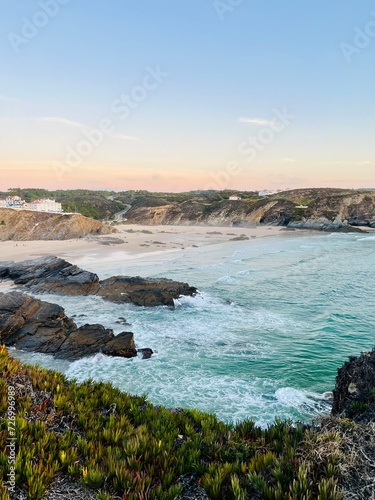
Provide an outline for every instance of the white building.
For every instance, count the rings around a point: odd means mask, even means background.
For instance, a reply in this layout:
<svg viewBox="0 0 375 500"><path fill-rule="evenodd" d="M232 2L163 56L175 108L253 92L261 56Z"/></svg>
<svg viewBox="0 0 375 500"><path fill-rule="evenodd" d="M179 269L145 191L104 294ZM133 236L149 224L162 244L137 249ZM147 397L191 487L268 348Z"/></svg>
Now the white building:
<svg viewBox="0 0 375 500"><path fill-rule="evenodd" d="M268 190L262 190L264 191L259 191L258 195L261 197L268 196L274 194L274 191Z"/></svg>
<svg viewBox="0 0 375 500"><path fill-rule="evenodd" d="M6 199L0 199L0 208L6 208L7 206Z"/></svg>
<svg viewBox="0 0 375 500"><path fill-rule="evenodd" d="M40 212L61 213L62 213L62 204L57 202L54 200L47 199L43 199L41 200L37 200L28 204L27 207L30 210L34 210Z"/></svg>
<svg viewBox="0 0 375 500"><path fill-rule="evenodd" d="M25 202L26 201L22 200L19 196L8 196L5 200L5 207L8 208L16 209L20 209L24 208Z"/></svg>
<svg viewBox="0 0 375 500"><path fill-rule="evenodd" d="M230 201L239 201L242 199L237 195L231 195L229 198Z"/></svg>

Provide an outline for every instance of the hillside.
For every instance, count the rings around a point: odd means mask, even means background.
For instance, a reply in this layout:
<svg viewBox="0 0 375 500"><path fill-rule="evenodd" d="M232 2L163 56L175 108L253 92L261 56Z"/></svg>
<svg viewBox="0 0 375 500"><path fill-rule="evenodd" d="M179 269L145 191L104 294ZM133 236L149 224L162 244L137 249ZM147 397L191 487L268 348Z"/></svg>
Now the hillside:
<svg viewBox="0 0 375 500"><path fill-rule="evenodd" d="M375 192L331 189L309 189L289 191L261 198L250 198L239 201L222 200L211 203L204 203L196 201L185 201L181 203L171 203L159 206L133 207L127 214L128 220L136 223L149 224L194 224L248 226L256 224L266 224L323 229L339 229L343 227L364 226L375 227ZM296 208L301 205L308 208Z"/></svg>
<svg viewBox="0 0 375 500"><path fill-rule="evenodd" d="M118 192L110 191L71 190L48 191L29 187L17 193L29 202L40 197L52 198L61 203L65 211L78 212L83 215L98 220L114 220L116 214L130 206L133 207L125 215L129 222L143 224L188 225L249 226L257 224L268 224L295 227L302 227L331 230L359 226L375 227L375 191L332 189L324 188L291 190L260 198L257 191L238 191L241 201L230 201L229 198L233 191L202 191L179 193L148 192L143 190ZM0 197L4 197L15 189L6 193L0 193ZM301 205L308 206L308 208L295 208Z"/></svg>
<svg viewBox="0 0 375 500"><path fill-rule="evenodd" d="M17 241L40 240L63 240L77 238L82 238L88 235L97 234L107 234L112 231L109 227L104 225L100 222L80 215L63 215L44 213L40 213L32 211L18 211L10 209L0 209L0 241L12 240Z"/></svg>

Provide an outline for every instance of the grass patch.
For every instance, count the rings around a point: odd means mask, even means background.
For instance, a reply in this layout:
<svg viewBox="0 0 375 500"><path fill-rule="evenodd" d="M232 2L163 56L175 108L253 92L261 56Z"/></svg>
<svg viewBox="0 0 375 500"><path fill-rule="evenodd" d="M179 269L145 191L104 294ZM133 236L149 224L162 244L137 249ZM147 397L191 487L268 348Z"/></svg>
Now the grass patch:
<svg viewBox="0 0 375 500"><path fill-rule="evenodd" d="M250 420L231 425L218 421L214 415L194 410L170 410L152 405L144 396L134 396L124 393L107 383L95 383L91 380L83 384L69 381L60 373L22 364L9 356L7 351L3 346L0 351L0 499L9 499L5 482L10 469L6 446L9 435L8 390L14 387L16 440L15 478L17 491L32 499L43 499L56 477L62 476L74 479L94 491L97 499L107 500L112 498L170 500L177 498L182 489L180 477L193 476L212 499L247 499L254 498L298 500L303 499L335 500L342 497L337 483L343 474L339 466L342 446L342 436L337 430L328 428L321 430L278 420L266 429L260 429ZM343 424L346 433L353 433L353 428Z"/></svg>

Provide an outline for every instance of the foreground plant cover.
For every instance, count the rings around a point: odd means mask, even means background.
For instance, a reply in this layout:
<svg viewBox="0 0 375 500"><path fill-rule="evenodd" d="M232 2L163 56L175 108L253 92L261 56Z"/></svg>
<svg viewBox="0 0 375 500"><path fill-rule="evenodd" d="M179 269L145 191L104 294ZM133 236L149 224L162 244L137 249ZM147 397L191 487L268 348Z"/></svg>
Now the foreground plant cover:
<svg viewBox="0 0 375 500"><path fill-rule="evenodd" d="M340 499L353 483L362 496L350 498L371 498L365 476L372 466L354 449L363 441L369 443L369 423L361 425L348 419L328 418L317 426L301 426L279 421L263 431L249 420L234 426L220 422L212 415L195 410L169 409L154 406L143 397L126 394L107 383L95 383L91 380L83 384L67 380L61 373L25 365L9 356L5 347L0 347L0 500L27 498L32 499L54 498L53 489L56 482L75 483L81 492L79 498L114 499L163 499L190 498L184 487L193 482L206 498L219 499ZM9 411L9 398L14 393L16 459L13 465L7 445L11 442L12 415ZM15 474L15 488L10 482L12 467ZM368 476L369 486L374 479Z"/></svg>

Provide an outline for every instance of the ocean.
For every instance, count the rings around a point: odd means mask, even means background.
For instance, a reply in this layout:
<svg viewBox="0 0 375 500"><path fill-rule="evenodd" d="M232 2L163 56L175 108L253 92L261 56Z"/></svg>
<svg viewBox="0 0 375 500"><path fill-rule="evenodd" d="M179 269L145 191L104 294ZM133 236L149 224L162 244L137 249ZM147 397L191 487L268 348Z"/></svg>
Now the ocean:
<svg viewBox="0 0 375 500"><path fill-rule="evenodd" d="M249 418L264 427L277 418L307 421L319 414L329 412L330 404L325 393L333 390L337 370L349 357L375 347L374 327L375 323L375 235L371 234L284 233L275 236L190 249L149 254L140 258L136 256L115 263L88 261L85 269L97 272L102 279L118 274L149 277L165 277L186 282L198 288L200 293L196 297L177 299L175 311L165 307L147 309L129 305L116 305L96 297L61 297L43 294L43 299L61 304L79 326L88 322L103 324L117 332L133 331L138 348L150 347L156 352L150 360L110 358L100 355L71 363L55 360L49 356L12 351L20 360L63 371L69 379L107 381L129 393L144 394L155 404L170 407L196 408L216 414L219 419L234 423ZM123 317L131 326L123 327Z"/></svg>

